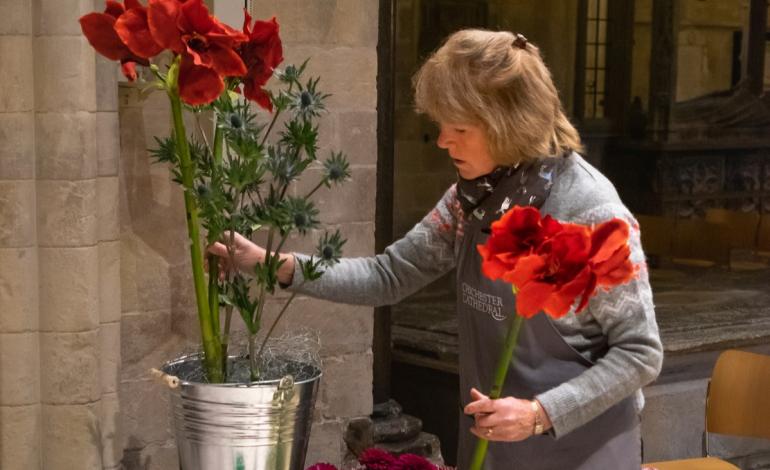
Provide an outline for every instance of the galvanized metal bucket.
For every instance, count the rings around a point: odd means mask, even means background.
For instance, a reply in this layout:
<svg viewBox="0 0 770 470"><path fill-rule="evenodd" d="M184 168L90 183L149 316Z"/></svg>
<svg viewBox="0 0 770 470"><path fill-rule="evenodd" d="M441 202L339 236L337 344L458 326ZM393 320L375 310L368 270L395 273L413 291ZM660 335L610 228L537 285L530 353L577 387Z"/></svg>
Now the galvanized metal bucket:
<svg viewBox="0 0 770 470"><path fill-rule="evenodd" d="M181 470L303 470L312 420L313 409L321 373L316 367L311 378L295 382L290 375L279 380L242 384L214 384L189 382L180 377L179 386L172 391L172 405ZM163 366L163 372L173 375L182 363L201 360L197 354L170 361Z"/></svg>

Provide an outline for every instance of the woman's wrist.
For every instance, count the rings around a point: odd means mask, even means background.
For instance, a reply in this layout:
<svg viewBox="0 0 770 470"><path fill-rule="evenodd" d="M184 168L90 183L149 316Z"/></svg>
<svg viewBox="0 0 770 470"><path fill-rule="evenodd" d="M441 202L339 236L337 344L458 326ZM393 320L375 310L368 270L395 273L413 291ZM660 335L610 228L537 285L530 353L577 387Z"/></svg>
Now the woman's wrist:
<svg viewBox="0 0 770 470"><path fill-rule="evenodd" d="M532 409L534 413L534 419L533 434L541 434L551 429L552 428L552 424L549 417L547 413L540 402L535 398L532 402Z"/></svg>
<svg viewBox="0 0 770 470"><path fill-rule="evenodd" d="M295 256L291 253L285 254L281 252L280 257L284 261L278 270L277 274L277 278L280 284L284 286L288 286L292 284L295 268Z"/></svg>
<svg viewBox="0 0 770 470"><path fill-rule="evenodd" d="M293 254L279 253L280 259L284 261L278 269L277 274L276 272L278 282L283 285L291 285L293 279L295 267L295 258ZM253 271L257 264L264 264L267 252L265 249L257 245L253 257L253 261L251 260L247 263L249 270ZM276 256L274 252L272 256Z"/></svg>

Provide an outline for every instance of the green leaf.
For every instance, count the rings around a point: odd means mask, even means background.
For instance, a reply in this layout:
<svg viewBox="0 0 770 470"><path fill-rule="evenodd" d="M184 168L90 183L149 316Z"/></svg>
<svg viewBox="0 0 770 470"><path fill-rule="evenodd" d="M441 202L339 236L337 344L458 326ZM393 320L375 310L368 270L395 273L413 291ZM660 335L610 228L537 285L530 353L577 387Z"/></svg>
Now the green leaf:
<svg viewBox="0 0 770 470"><path fill-rule="evenodd" d="M300 260L298 261L303 277L307 281L313 281L318 279L322 276L323 272L319 269L321 262L315 260L314 256L312 256L305 260Z"/></svg>
<svg viewBox="0 0 770 470"><path fill-rule="evenodd" d="M155 142L158 146L157 148L148 150L151 156L155 161L157 163L170 163L174 165L178 165L179 160L174 139L171 137L160 138L154 137Z"/></svg>
<svg viewBox="0 0 770 470"><path fill-rule="evenodd" d="M315 159L317 147L318 127L313 125L311 121L292 119L285 124L285 128L281 133L281 137L280 142L285 145L293 149L297 152L304 151L310 159Z"/></svg>

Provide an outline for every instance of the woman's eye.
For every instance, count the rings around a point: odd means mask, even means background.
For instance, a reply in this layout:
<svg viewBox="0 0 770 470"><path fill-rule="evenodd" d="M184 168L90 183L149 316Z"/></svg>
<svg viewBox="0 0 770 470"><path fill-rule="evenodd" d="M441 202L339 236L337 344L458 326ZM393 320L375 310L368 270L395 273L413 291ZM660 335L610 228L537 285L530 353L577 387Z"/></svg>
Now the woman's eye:
<svg viewBox="0 0 770 470"><path fill-rule="evenodd" d="M455 132L460 133L465 133L466 131L466 129L460 128L454 128Z"/></svg>

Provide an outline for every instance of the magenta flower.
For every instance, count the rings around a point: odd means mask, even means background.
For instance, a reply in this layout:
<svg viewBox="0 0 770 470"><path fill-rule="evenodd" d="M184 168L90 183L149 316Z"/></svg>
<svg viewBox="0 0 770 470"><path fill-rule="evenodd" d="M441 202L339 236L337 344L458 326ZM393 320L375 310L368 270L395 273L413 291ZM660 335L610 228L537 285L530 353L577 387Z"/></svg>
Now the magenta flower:
<svg viewBox="0 0 770 470"><path fill-rule="evenodd" d="M399 470L437 470L437 467L423 457L413 454L403 454L397 458L396 467Z"/></svg>
<svg viewBox="0 0 770 470"><path fill-rule="evenodd" d="M397 459L389 453L383 450L375 448L369 448L363 452L359 458L359 462L363 465L366 470L391 470L397 468Z"/></svg>

